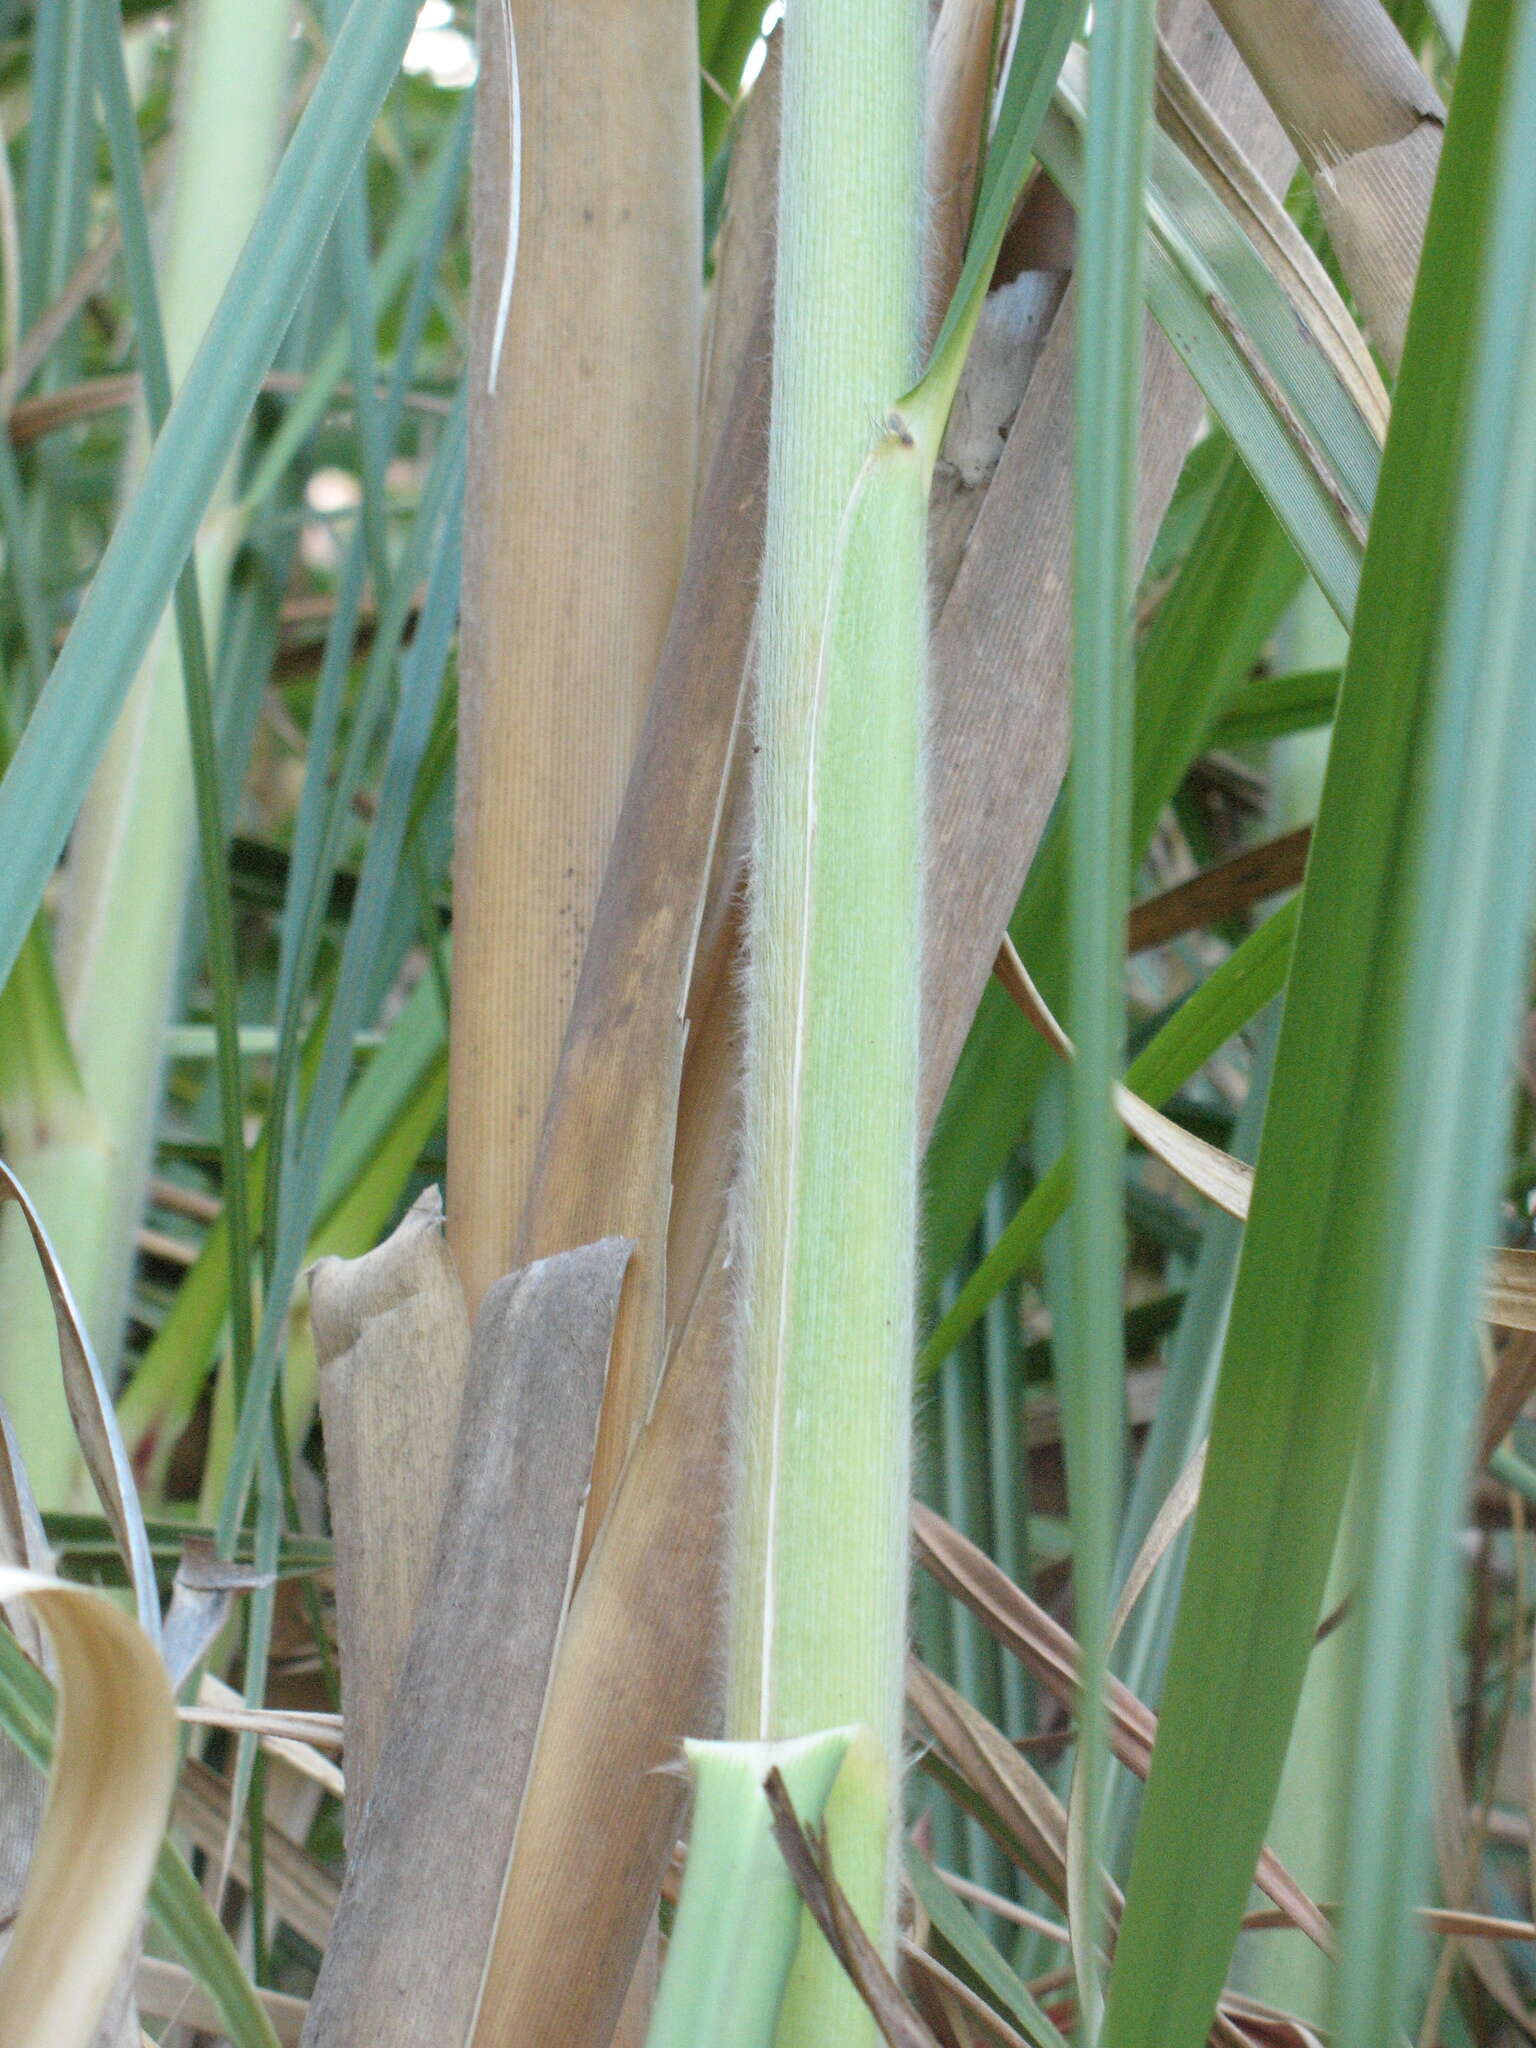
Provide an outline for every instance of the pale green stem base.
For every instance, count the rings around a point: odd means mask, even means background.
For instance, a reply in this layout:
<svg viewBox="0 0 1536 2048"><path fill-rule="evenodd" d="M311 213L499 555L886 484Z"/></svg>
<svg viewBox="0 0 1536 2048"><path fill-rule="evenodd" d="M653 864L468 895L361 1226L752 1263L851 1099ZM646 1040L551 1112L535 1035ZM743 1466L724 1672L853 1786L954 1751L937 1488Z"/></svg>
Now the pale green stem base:
<svg viewBox="0 0 1536 2048"><path fill-rule="evenodd" d="M900 1776L893 1757L864 1732L853 1742L827 1802L824 1820L833 1874L866 1927L882 1929L882 1945L889 1953L894 1931L894 1881L891 1844ZM842 2044L877 2039L868 2010L808 1914L802 1910L800 1939L784 1996L774 2048L809 2048L809 2043Z"/></svg>
<svg viewBox="0 0 1536 2048"><path fill-rule="evenodd" d="M770 2048L800 1934L801 1904L775 1840L764 1785L776 1767L802 1826L816 1828L854 1731L843 1728L785 1743L689 1742L686 1747L695 1782L694 1820L688 1862L665 1970L647 2038L647 2048L711 2048L728 2041L736 2048Z"/></svg>

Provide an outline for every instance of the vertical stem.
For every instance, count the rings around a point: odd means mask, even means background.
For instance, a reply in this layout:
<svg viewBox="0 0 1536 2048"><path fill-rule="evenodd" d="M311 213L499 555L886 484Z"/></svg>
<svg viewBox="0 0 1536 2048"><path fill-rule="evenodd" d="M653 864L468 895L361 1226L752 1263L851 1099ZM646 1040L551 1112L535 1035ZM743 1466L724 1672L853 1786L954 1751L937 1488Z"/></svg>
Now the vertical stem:
<svg viewBox="0 0 1536 2048"><path fill-rule="evenodd" d="M1124 1140L1111 1095L1124 1063L1124 934L1128 905L1132 753L1132 613L1142 351L1143 194L1155 25L1151 0L1100 0L1093 28L1084 197L1080 225L1074 560L1074 727L1069 809L1068 951L1071 1030L1078 1050L1069 1081L1069 1129L1077 1160L1075 1202L1070 1221L1071 1308L1063 1348L1063 1388L1074 1546L1074 1592L1083 1659L1076 1798L1085 1816L1091 1927L1073 1930L1086 2039L1096 2037L1101 2013L1096 1953L1101 1906L1096 1877L1106 1755L1102 1703L1107 1602L1121 1486L1120 1454L1124 1410L1122 1165Z"/></svg>
<svg viewBox="0 0 1536 2048"><path fill-rule="evenodd" d="M482 0L474 194L475 308L461 649L447 1225L473 1315L482 1293L511 1263L590 923L681 568L692 501L701 276L696 11L692 0L511 0L521 101L521 221L515 279L493 390L489 357L502 291L512 173L508 54L503 0ZM593 1527L650 1385L615 1430L606 1419L594 1483Z"/></svg>
<svg viewBox="0 0 1536 2048"><path fill-rule="evenodd" d="M861 1729L827 1809L834 1866L866 1924L892 1939L891 1831L898 1775L906 1585L920 944L919 791L926 456L884 412L912 378L920 303L923 0L792 0L786 19L773 405L761 634L743 1213L745 1266L739 1490L727 1725L733 1737L773 1740L851 1723ZM796 1962L779 2043L866 2040L870 2023L818 1936L808 1936Z"/></svg>

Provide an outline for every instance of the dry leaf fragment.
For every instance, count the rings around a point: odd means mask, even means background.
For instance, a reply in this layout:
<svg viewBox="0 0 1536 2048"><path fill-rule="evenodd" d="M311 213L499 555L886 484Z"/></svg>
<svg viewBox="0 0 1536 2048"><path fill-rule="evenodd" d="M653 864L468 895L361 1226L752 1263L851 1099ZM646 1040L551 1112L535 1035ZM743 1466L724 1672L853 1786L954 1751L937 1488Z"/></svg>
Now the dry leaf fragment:
<svg viewBox="0 0 1536 2048"><path fill-rule="evenodd" d="M140 2011L144 2018L157 2021L176 2019L186 2028L218 2036L223 2023L219 2009L185 1969L172 1962L146 1957L139 1962L136 1975L136 1992ZM297 2048L307 2007L303 2000L260 1988L256 1993L281 2048Z"/></svg>
<svg viewBox="0 0 1536 2048"><path fill-rule="evenodd" d="M271 1584L273 1578L249 1565L220 1558L213 1544L201 1538L186 1541L173 1583L171 1601L164 1622L162 1652L173 1689L179 1690L185 1679L208 1652L231 1614L235 1594Z"/></svg>
<svg viewBox="0 0 1536 2048"><path fill-rule="evenodd" d="M429 1187L383 1244L356 1260L321 1259L309 1275L311 1314L319 1366L319 1392L335 1543L337 1618L343 1704L347 1727L348 1837L350 1842L367 1799L391 1700L433 1554L458 1423L470 1334L454 1262L444 1234L441 1195Z"/></svg>
<svg viewBox="0 0 1536 2048"><path fill-rule="evenodd" d="M1163 944L1221 918L1238 914L1265 898L1302 883L1312 827L1305 825L1279 837L1246 849L1133 906L1128 921L1127 950L1131 955Z"/></svg>
<svg viewBox="0 0 1536 2048"><path fill-rule="evenodd" d="M1487 1320L1501 1328L1536 1333L1536 1252L1501 1249L1492 1254L1486 1281L1484 1312Z"/></svg>

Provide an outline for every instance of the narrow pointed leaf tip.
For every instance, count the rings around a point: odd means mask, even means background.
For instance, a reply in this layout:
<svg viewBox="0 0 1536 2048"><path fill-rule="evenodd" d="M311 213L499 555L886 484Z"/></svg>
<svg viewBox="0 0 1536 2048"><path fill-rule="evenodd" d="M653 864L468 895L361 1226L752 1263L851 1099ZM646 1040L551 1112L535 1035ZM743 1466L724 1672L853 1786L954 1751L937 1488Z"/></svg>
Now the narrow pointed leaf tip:
<svg viewBox="0 0 1536 2048"><path fill-rule="evenodd" d="M20 1182L0 1160L0 1207L13 1200L21 1211L36 1250L53 1309L68 1409L86 1466L124 1560L134 1592L139 1622L151 1641L158 1643L162 1626L153 1559L142 1512L116 1414L105 1379L63 1271L37 1210Z"/></svg>

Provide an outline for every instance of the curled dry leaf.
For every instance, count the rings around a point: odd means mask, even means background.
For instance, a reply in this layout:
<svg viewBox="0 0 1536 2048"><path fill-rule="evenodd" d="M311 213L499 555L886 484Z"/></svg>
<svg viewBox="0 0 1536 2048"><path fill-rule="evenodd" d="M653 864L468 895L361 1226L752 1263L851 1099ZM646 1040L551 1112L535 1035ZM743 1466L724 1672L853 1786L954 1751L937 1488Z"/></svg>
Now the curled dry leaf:
<svg viewBox="0 0 1536 2048"><path fill-rule="evenodd" d="M0 1601L29 1600L48 1630L59 1677L60 1716L46 1808L21 1906L0 1970L0 2048L89 2048L136 1933L163 1834L177 1763L176 1723L170 1688L155 1645L136 1622L94 1591L11 1566L0 1566Z"/></svg>

